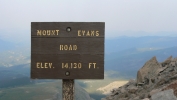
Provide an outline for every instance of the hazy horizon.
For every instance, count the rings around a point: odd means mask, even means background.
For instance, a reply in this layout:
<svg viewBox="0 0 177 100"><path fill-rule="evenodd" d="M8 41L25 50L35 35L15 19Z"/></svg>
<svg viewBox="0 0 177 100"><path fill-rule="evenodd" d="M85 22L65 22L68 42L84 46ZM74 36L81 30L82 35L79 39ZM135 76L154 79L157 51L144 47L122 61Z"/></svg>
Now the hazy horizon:
<svg viewBox="0 0 177 100"><path fill-rule="evenodd" d="M96 0L91 0L87 1L79 0L72 2L68 0L54 0L50 1L44 0L34 1L36 0L24 1L17 0L13 1L7 0L0 0L0 11L1 15L0 26L0 37L6 40L11 41L14 37L17 41L22 40L29 40L31 32L31 22L105 22L105 38L110 38L122 36L177 36L177 5L176 7L177 1L175 0L171 0L170 2L165 0L158 0L154 1L150 0L133 0L135 1L128 0L124 1L118 0L100 0L94 1Z"/></svg>
<svg viewBox="0 0 177 100"><path fill-rule="evenodd" d="M74 0L76 1L67 0L0 0L0 56L1 54L0 61L0 99L5 100L11 100L15 98L17 100L21 99L26 100L39 99L37 100L47 99L60 98L62 90L62 81L42 80L34 79L36 80L31 80L31 55L31 22L105 22L104 60L104 80L78 80L75 82L77 86L75 88L76 100L90 100L86 98L100 99L106 97L103 93L114 89L121 85L125 84L129 79L136 79L137 72L144 64L155 56L159 64L164 61L170 56L177 57L177 12L177 0L169 0L171 1L163 0ZM81 54L79 62L83 63L87 60L91 61L94 60ZM76 42L85 46L89 46L93 43L80 43ZM91 48L82 48L78 51L83 50L90 51ZM60 55L53 58L49 57L51 59L61 59ZM46 61L46 58L42 58L39 62ZM71 61L66 59L67 55L62 59L71 62ZM99 48L101 46L93 44ZM53 43L51 42L46 44L49 45ZM93 49L97 52L99 52L99 50ZM55 49L53 46L48 46L50 47ZM51 51L47 54L52 54ZM41 48L36 51L42 50ZM39 53L43 55L43 52ZM36 57L41 59L42 55L41 57ZM61 67L60 65L55 67ZM88 66L82 66L86 68ZM35 45L39 46L40 44ZM167 70L171 70L171 68ZM42 69L42 62L41 67ZM97 91L102 90L104 91Z"/></svg>

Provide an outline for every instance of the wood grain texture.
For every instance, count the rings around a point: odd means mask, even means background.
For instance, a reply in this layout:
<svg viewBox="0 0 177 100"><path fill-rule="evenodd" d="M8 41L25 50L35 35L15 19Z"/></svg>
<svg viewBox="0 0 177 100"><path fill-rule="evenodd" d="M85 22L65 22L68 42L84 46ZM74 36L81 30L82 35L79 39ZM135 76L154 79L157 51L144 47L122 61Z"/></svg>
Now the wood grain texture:
<svg viewBox="0 0 177 100"><path fill-rule="evenodd" d="M105 24L102 22L32 22L31 25L31 78L34 79L87 79L104 79L104 32ZM60 30L58 35L48 36L47 35L43 36L37 36L36 32L38 32L35 30L56 30L56 29ZM88 31L90 30L99 31L99 36L78 36L78 30L83 30ZM60 45L77 45L77 50L60 50ZM79 63L83 66L80 68L72 66L71 67L71 62L72 64L77 63ZM62 67L62 63L67 64L68 62L68 67ZM67 32L66 29L68 27L72 28L70 32ZM65 75L66 71L70 72L69 76Z"/></svg>
<svg viewBox="0 0 177 100"><path fill-rule="evenodd" d="M85 36L78 37L78 30L86 30L84 31L93 30L99 30L99 35L98 39L100 37L104 38L105 34L105 23L103 22L31 22L31 35L32 37L36 37L45 38L41 36L37 36L36 32L38 31L36 30L54 30L58 29L59 31L59 35L57 36L58 35L52 36L44 36L47 37L63 37L61 38L66 37L74 37L81 38L88 37L86 38L91 38L93 37ZM71 27L71 32L67 32L66 29L67 27Z"/></svg>
<svg viewBox="0 0 177 100"><path fill-rule="evenodd" d="M32 38L32 43L31 48L32 48L31 50L32 54L69 54L67 53L72 54L104 54L104 38ZM77 45L77 50L69 50L69 47L68 49L68 50L60 50L60 45L67 45L68 47L71 45Z"/></svg>

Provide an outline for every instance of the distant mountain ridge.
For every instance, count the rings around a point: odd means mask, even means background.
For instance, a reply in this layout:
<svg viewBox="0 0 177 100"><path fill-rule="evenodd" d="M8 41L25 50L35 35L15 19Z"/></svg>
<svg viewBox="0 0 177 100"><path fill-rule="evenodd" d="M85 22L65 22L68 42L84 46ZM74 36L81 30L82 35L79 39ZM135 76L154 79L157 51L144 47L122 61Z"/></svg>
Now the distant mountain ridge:
<svg viewBox="0 0 177 100"><path fill-rule="evenodd" d="M177 43L177 37L161 36L147 36L135 37L121 36L119 37L118 37L111 39L105 37L105 53L111 53L128 49L133 48L144 48L142 47L151 48L149 47L167 48L175 46L177 46L176 41ZM8 40L4 40L0 38L0 53L3 49L7 50L16 49L15 46L19 45L19 48L30 47L30 43L31 43L30 39L26 39L26 40L22 42L18 42L14 41L14 42Z"/></svg>
<svg viewBox="0 0 177 100"><path fill-rule="evenodd" d="M61 95L62 87L62 82L57 80L46 80L48 79L35 80L30 78L30 64L21 64L23 65L18 65L11 67L1 67L0 72L0 100L10 100L14 99L19 100L21 99L26 100L32 100L32 98L38 98L38 100L41 100L40 97L41 99L40 95L46 95L50 95L50 98L46 98L44 96L45 100L58 100L62 99L62 93ZM75 100L93 100L87 92L75 82ZM18 96L13 96L16 92L19 93ZM34 92L40 94L38 95L34 95L33 91ZM45 89L47 87L46 86L51 88L49 89ZM25 98L27 97L26 96L30 98L26 99ZM43 88L45 91L42 91ZM16 91L15 93L12 91ZM43 85L40 85L41 84ZM26 92L23 92L24 91Z"/></svg>
<svg viewBox="0 0 177 100"><path fill-rule="evenodd" d="M177 37L156 36L152 36L134 37L129 37L123 36L125 37L118 37L113 39L109 39L105 38L105 61L111 57L106 55L113 55L116 53L128 55L131 53L137 53L137 49L143 51L150 51L160 49L168 48L172 47L177 46ZM6 41L2 39L0 39L0 56L1 54L0 63L0 67L10 67L16 65L30 63L30 41L27 39L26 41L18 43L19 42ZM151 49L153 50L148 50L148 48ZM128 52L125 52L126 51Z"/></svg>
<svg viewBox="0 0 177 100"><path fill-rule="evenodd" d="M127 73L130 72L134 75L141 65L152 56L156 55L159 61L163 61L166 57L171 55L176 56L177 56L176 51L175 52L177 45L177 37L156 36L144 36L142 37L120 37L112 39L105 39L105 69L108 70L115 70L120 71L125 73L127 70ZM30 63L30 41L25 41L25 42L18 45L16 43L0 40L3 45L0 46L0 50L3 50L3 48L7 48L4 52L0 51L1 58L0 59L0 67L9 67L22 64ZM5 46L8 45L10 49L2 46ZM128 65L127 61L129 61Z"/></svg>
<svg viewBox="0 0 177 100"><path fill-rule="evenodd" d="M105 53L107 54L116 52L132 48L155 48L153 47L158 48L167 48L177 46L177 37L173 37L161 36L151 36L135 37L128 37L124 36L126 37L119 37L111 39L105 39Z"/></svg>
<svg viewBox="0 0 177 100"><path fill-rule="evenodd" d="M136 73L139 68L149 59L153 56L157 56L158 61L162 61L167 57L168 57L173 54L173 58L177 56L177 43L177 37L166 37L146 36L144 37L121 37L109 40L105 39L105 71L112 70L117 71L116 76L111 74L110 77L124 77L124 79L128 79L136 77ZM1 54L0 61L0 80L4 82L3 84L1 81L1 86L5 88L10 87L15 87L27 85L32 85L36 83L33 81L30 82L30 51L30 41L26 41L23 43L17 43L2 41L3 45L2 47L1 43L0 43L0 56ZM9 49L5 47L7 49L5 50L1 49L2 48L7 45L11 48ZM11 84L7 83L9 82L13 84ZM24 84L22 83L20 82L24 82ZM29 43L24 43L27 42Z"/></svg>
<svg viewBox="0 0 177 100"><path fill-rule="evenodd" d="M106 55L105 68L107 70L115 70L119 72L120 72L121 75L126 75L135 77L137 70L149 59L154 56L156 56L159 62L162 62L166 58L172 55L175 57L177 57L177 47L171 47L169 48L168 48L156 50L141 52L140 52L135 49L130 49L129 52L125 51L117 52L118 53L113 53L109 55Z"/></svg>

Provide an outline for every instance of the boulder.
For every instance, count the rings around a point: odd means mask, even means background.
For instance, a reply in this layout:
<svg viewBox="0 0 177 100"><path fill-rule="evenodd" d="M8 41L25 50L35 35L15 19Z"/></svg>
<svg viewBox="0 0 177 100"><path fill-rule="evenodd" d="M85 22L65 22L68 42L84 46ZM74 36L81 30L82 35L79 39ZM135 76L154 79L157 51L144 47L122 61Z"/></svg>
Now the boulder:
<svg viewBox="0 0 177 100"><path fill-rule="evenodd" d="M159 70L161 67L160 62L159 64L156 58L157 57L154 57L152 58L144 64L144 66L138 71L137 76L137 84L142 83L144 83L146 78L148 78L150 81L148 82L152 81L150 80L153 79L158 75L159 71Z"/></svg>
<svg viewBox="0 0 177 100"><path fill-rule="evenodd" d="M137 96L133 99L135 100L139 100L140 98L141 97Z"/></svg>
<svg viewBox="0 0 177 100"><path fill-rule="evenodd" d="M136 86L132 85L131 85L127 87L129 93L131 93L135 94L135 93L138 89Z"/></svg>
<svg viewBox="0 0 177 100"><path fill-rule="evenodd" d="M161 89L154 89L150 92L150 96L151 96L161 91Z"/></svg>
<svg viewBox="0 0 177 100"><path fill-rule="evenodd" d="M175 97L172 89L170 89L168 90L162 91L157 93L153 95L152 95L151 99L154 100L177 100L177 98Z"/></svg>
<svg viewBox="0 0 177 100"><path fill-rule="evenodd" d="M146 99L142 99L145 100L149 100L149 98L144 98Z"/></svg>
<svg viewBox="0 0 177 100"><path fill-rule="evenodd" d="M164 90L173 89L174 93L174 94L177 98L177 80L173 82L166 86L163 86L165 87L161 90Z"/></svg>
<svg viewBox="0 0 177 100"><path fill-rule="evenodd" d="M115 88L115 92L107 97L106 98L105 100L177 100L177 58L173 59L172 60L172 56L169 57L169 58L164 61L165 62L159 63L156 58L156 57L151 58L150 60L146 62L142 68L137 72L137 79L135 80L130 80L129 82L122 86L116 89ZM161 64L165 65L166 66L162 66Z"/></svg>
<svg viewBox="0 0 177 100"><path fill-rule="evenodd" d="M172 56L170 56L170 57L165 60L165 61L161 63L162 67L164 67L171 62L172 58Z"/></svg>
<svg viewBox="0 0 177 100"><path fill-rule="evenodd" d="M125 93L126 92L125 88L121 88L120 91L121 93Z"/></svg>

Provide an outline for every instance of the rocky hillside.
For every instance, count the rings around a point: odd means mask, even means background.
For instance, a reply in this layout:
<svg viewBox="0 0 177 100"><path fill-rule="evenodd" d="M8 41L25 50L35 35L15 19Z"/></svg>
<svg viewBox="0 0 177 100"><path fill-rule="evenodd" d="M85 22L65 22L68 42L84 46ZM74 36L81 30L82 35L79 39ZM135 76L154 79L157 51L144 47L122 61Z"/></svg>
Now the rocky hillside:
<svg viewBox="0 0 177 100"><path fill-rule="evenodd" d="M165 62L159 63L156 58L156 57L151 58L150 60L146 62L142 68L137 72L137 79L135 80L131 80L126 84L116 89L114 89L112 90L110 96L109 94L106 98L102 98L102 100L177 100L177 58L172 58L172 56L169 57L169 58L164 61Z"/></svg>

